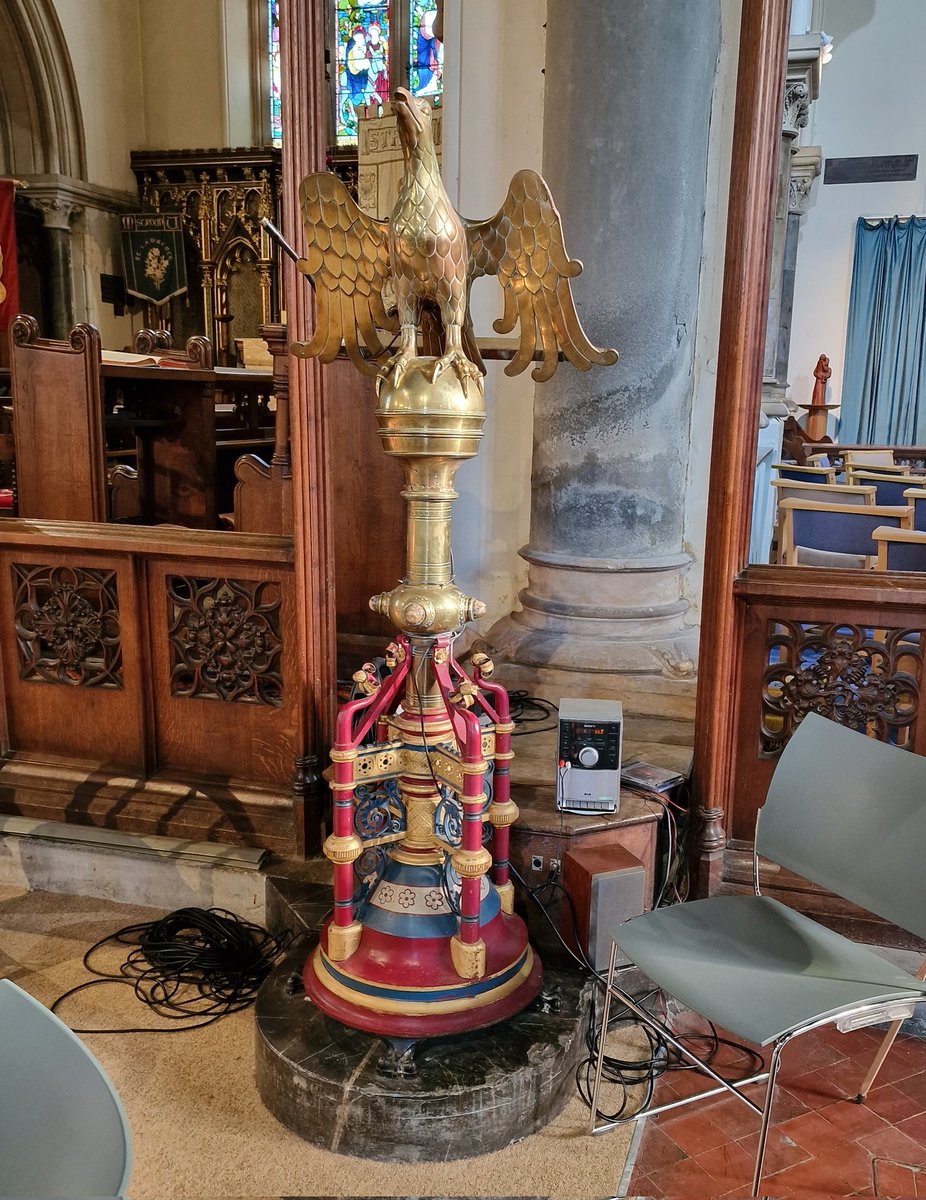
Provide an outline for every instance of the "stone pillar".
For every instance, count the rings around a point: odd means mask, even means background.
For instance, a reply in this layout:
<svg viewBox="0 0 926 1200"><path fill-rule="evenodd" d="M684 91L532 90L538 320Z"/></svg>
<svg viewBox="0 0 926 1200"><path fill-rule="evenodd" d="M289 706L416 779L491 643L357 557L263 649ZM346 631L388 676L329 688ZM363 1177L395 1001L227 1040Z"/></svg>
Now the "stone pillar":
<svg viewBox="0 0 926 1200"><path fill-rule="evenodd" d="M586 672L665 674L686 679L694 670L696 631L687 626L682 582L690 558L682 542L710 115L721 33L719 0L657 0L627 5L602 5L595 0L548 0L544 119L544 172L563 218L567 250L585 263L585 273L572 283L581 319L593 342L619 348L620 363L584 374L564 364L550 383L536 386L530 543L520 552L530 565L528 586L521 594L522 610L497 623L486 637L491 648L505 662Z"/></svg>
<svg viewBox="0 0 926 1200"><path fill-rule="evenodd" d="M787 235L783 263L783 293L787 302L782 308L782 322L779 333L778 349L780 364L779 370L787 379L789 372L791 326L800 223L807 211L808 203L814 181L821 172L822 154L820 146L798 146L791 155L791 166L789 182Z"/></svg>
<svg viewBox="0 0 926 1200"><path fill-rule="evenodd" d="M84 210L67 198L37 195L28 197L42 215L48 265L48 277L46 283L46 296L48 307L48 328L42 331L44 336L66 340L75 323L73 297L71 239L71 221Z"/></svg>
<svg viewBox="0 0 926 1200"><path fill-rule="evenodd" d="M813 182L820 169L820 148L798 146L799 132L808 125L811 105L818 98L821 79L822 58L820 33L791 37L783 104L779 169L774 225L763 379L763 412L768 416L788 415L783 402L789 383L789 360L795 269L798 247L799 226Z"/></svg>

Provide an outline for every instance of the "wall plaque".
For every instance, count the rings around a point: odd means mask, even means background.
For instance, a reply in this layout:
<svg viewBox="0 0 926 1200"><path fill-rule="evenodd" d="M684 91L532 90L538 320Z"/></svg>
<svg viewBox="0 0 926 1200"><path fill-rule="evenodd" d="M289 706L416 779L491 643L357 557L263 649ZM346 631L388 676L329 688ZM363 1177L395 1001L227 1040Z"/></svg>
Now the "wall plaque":
<svg viewBox="0 0 926 1200"><path fill-rule="evenodd" d="M912 181L916 179L918 163L918 154L892 155L829 158L825 160L824 184L847 184L881 182Z"/></svg>

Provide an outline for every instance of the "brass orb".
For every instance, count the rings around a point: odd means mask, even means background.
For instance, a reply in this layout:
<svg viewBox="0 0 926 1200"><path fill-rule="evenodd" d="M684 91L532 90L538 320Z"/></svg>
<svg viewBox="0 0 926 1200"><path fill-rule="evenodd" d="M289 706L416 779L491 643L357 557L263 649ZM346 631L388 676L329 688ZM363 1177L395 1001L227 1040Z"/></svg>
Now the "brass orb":
<svg viewBox="0 0 926 1200"><path fill-rule="evenodd" d="M389 455L407 458L427 457L448 460L465 460L476 455L483 432L485 409L482 381L469 379L465 386L453 368L445 370L432 384L431 377L436 359L430 357L420 357L412 360L399 383L395 384L390 377L382 382L376 408L384 450Z"/></svg>

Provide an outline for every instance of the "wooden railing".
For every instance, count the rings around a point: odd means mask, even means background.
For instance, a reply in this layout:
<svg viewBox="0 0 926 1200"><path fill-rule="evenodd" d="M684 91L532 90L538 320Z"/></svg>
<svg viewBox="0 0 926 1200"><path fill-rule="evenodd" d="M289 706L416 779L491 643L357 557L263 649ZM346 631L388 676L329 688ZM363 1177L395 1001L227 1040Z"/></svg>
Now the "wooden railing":
<svg viewBox="0 0 926 1200"><path fill-rule="evenodd" d="M926 639L926 575L793 567L749 566L734 584L735 647L739 670L732 684L735 745L714 832L723 838L720 891L751 890L751 856L757 812L762 805L780 752L803 717L813 711L916 753L926 753L926 714L921 708L925 687L922 639ZM886 937L882 923L816 887L773 867L763 872L763 890L860 938ZM900 945L910 941L893 930ZM834 823L839 821L838 804L831 815Z"/></svg>

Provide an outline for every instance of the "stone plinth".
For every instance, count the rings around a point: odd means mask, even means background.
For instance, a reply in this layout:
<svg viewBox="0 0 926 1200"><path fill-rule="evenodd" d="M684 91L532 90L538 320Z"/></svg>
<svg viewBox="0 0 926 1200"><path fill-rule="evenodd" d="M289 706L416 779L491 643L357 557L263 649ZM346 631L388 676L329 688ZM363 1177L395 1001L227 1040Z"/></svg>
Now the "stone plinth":
<svg viewBox="0 0 926 1200"><path fill-rule="evenodd" d="M575 1066L585 1052L584 1039L593 985L580 975L567 972L547 972L542 1001L501 1024L483 1030L418 1044L415 1077L390 1078L378 1073L378 1063L387 1046L382 1039L349 1028L325 1016L293 986L314 940L311 933L296 941L288 956L263 984L256 1006L256 1074L261 1099L279 1121L315 1145L334 1152L384 1161L425 1162L471 1157L495 1151L542 1128L562 1110L573 1091Z"/></svg>

